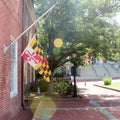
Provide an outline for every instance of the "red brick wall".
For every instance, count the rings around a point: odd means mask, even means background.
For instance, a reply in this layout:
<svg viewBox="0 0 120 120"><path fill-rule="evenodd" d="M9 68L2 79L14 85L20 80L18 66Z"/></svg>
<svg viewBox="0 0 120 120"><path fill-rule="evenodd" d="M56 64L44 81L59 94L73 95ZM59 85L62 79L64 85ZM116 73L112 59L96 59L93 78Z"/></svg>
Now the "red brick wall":
<svg viewBox="0 0 120 120"><path fill-rule="evenodd" d="M0 0L0 119L3 120L10 120L10 117L14 115L20 107L21 105L21 89L20 91L21 85L21 56L20 58L21 52L21 40L19 40L18 46L19 44L18 61L18 65L19 63L18 70L18 95L15 97L11 99L10 96L10 53L10 49L9 48L6 54L3 53L3 46L4 44L9 45L10 43L10 35L11 35L16 38L21 32L22 22L22 16L21 18L22 12L22 0L9 0L9 3L8 0Z"/></svg>

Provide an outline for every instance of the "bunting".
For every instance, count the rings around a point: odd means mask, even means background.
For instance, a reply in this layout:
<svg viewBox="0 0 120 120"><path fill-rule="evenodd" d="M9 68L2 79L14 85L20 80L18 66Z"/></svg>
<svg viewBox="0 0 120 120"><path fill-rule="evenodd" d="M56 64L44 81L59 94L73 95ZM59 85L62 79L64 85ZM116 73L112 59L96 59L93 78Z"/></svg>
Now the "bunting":
<svg viewBox="0 0 120 120"><path fill-rule="evenodd" d="M41 45L37 37L38 36L34 36L30 43L29 43L25 49L22 54L23 58L35 69L38 73L42 75L45 80L49 82L50 81L50 77L51 73L48 62L45 56L44 55L43 51L41 47Z"/></svg>

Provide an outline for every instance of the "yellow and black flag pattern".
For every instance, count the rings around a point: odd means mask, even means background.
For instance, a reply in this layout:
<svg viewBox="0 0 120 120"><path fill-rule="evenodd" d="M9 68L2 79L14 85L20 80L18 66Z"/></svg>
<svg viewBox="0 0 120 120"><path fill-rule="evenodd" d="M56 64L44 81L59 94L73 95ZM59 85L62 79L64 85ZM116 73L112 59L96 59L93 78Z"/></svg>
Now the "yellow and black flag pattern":
<svg viewBox="0 0 120 120"><path fill-rule="evenodd" d="M47 81L49 82L50 81L50 77L51 73L48 62L46 59L46 56L45 58L42 48L41 50L41 45L36 35L29 44L30 47L38 54L40 58L40 62L36 65L35 64L34 69L40 73L42 76L43 74L43 78Z"/></svg>

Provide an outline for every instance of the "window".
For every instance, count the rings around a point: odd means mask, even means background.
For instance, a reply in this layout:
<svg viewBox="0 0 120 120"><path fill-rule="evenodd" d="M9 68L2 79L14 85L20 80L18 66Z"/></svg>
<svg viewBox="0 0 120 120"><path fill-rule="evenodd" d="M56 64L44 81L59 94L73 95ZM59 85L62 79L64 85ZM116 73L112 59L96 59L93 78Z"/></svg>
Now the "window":
<svg viewBox="0 0 120 120"><path fill-rule="evenodd" d="M24 73L25 85L29 84L28 83L28 64L25 60L24 65Z"/></svg>
<svg viewBox="0 0 120 120"><path fill-rule="evenodd" d="M17 95L18 91L17 90L18 85L17 87L17 80L18 82L17 77L17 55L18 51L17 48L18 50L17 43L18 42L14 43L15 44L11 45L10 50L10 96L11 98ZM10 38L13 39L13 37Z"/></svg>

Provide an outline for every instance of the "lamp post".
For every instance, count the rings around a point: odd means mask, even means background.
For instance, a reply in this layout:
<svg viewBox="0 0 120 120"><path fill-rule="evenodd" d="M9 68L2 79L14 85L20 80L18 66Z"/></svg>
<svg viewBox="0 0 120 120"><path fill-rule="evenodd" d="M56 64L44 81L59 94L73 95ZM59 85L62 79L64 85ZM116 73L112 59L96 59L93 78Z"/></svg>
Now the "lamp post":
<svg viewBox="0 0 120 120"><path fill-rule="evenodd" d="M74 66L72 68L72 74L74 78L74 83L73 90L74 94L73 92L73 97L77 97L77 93L76 80L76 68L75 61L76 53L73 53L72 56L73 56L73 60Z"/></svg>

